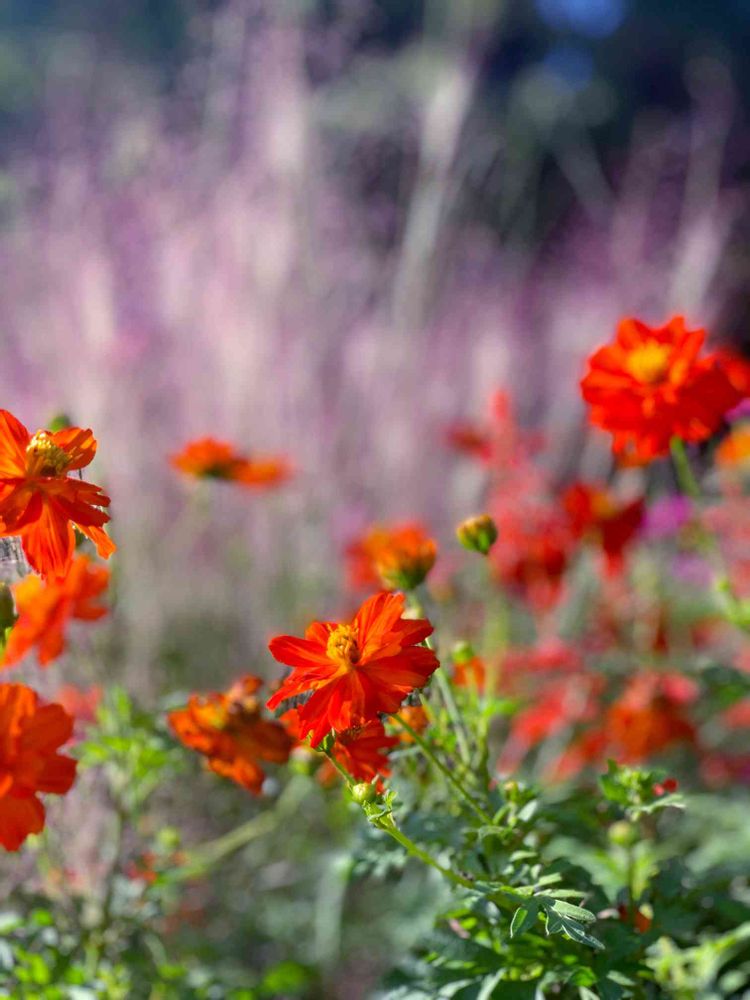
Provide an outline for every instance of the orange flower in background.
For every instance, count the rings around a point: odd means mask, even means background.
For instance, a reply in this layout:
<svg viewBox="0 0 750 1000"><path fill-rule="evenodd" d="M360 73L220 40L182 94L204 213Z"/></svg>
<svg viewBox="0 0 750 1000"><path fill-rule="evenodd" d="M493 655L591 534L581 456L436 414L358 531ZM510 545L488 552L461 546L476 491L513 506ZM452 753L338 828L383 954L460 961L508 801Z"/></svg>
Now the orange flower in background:
<svg viewBox="0 0 750 1000"><path fill-rule="evenodd" d="M261 714L261 706L256 694L263 682L252 674L239 679L226 693L213 692L203 696L195 694L190 697L186 707L170 713L168 719L173 730L182 743L206 757L209 769L232 780L254 794L260 794L265 775L258 761L283 763L288 760L294 741L283 725L276 721L264 719Z"/></svg>
<svg viewBox="0 0 750 1000"><path fill-rule="evenodd" d="M607 489L596 484L575 483L568 488L563 497L563 505L569 517L573 532L576 537L594 541L604 551L609 569L613 571L621 567L624 553L630 543L637 535L644 518L644 503L642 499L626 502L620 501Z"/></svg>
<svg viewBox="0 0 750 1000"><path fill-rule="evenodd" d="M476 458L486 464L505 471L520 464L524 464L532 454L540 449L543 444L543 438L539 433L521 429L516 422L510 394L503 390L497 390L491 395L488 418L480 425L464 422L455 423L446 429L446 443L455 450Z"/></svg>
<svg viewBox="0 0 750 1000"><path fill-rule="evenodd" d="M355 781L368 782L377 777L387 777L391 772L387 751L400 743L399 739L386 733L382 722L376 720L337 735L331 750L332 755ZM320 780L326 782L338 773L330 761L326 761L320 773ZM382 782L378 781L376 786L382 791Z"/></svg>
<svg viewBox="0 0 750 1000"><path fill-rule="evenodd" d="M665 326L652 328L637 319L627 318L620 321L614 343L600 348L589 358L589 369L581 383L583 398L591 405L590 418L592 424L612 433L614 453L639 461L647 461L668 453L671 439L676 436L689 443L704 441L718 429L725 414L740 402L745 392L734 383L718 354L699 356L706 337L704 329L688 331L682 317L674 317Z"/></svg>
<svg viewBox="0 0 750 1000"><path fill-rule="evenodd" d="M474 655L466 659L454 658L454 672L453 681L456 686L462 688L474 688L481 694L485 689L487 669L486 664L479 656Z"/></svg>
<svg viewBox="0 0 750 1000"><path fill-rule="evenodd" d="M351 622L345 624L314 622L308 627L304 638L281 636L270 641L269 649L276 660L293 668L292 674L286 679L268 702L268 708L274 709L284 700L306 694L311 697L297 709L301 736L311 735L311 743L316 746L331 730L340 733L375 720L379 713L394 713L409 693L423 686L439 664L434 652L419 644L433 632L433 626L426 619L408 620L402 617L405 604L403 595L382 592L366 600Z"/></svg>
<svg viewBox="0 0 750 1000"><path fill-rule="evenodd" d="M745 422L734 427L716 448L715 457L717 464L724 469L750 469L750 423Z"/></svg>
<svg viewBox="0 0 750 1000"><path fill-rule="evenodd" d="M61 581L43 583L39 577L30 575L13 587L18 618L9 635L0 667L9 667L18 662L32 647L36 646L39 664L44 666L60 655L65 647L65 630L70 619L94 621L107 614L107 607L97 601L108 587L110 575L105 567L93 564L88 557L81 555L75 559L67 576Z"/></svg>
<svg viewBox="0 0 750 1000"><path fill-rule="evenodd" d="M73 524L94 543L100 556L107 559L117 548L102 529L111 518L102 508L109 506L110 500L99 487L68 475L87 466L93 460L97 446L91 430L72 427L54 432L41 430L32 435L9 411L0 411L0 537L20 536L25 554L32 568L46 579L59 579L65 576L72 562L75 544Z"/></svg>
<svg viewBox="0 0 750 1000"><path fill-rule="evenodd" d="M407 705L400 708L398 714L416 733L421 734L427 728L429 721L423 705ZM406 743L414 743L414 737L406 730L396 723L397 729L397 742Z"/></svg>
<svg viewBox="0 0 750 1000"><path fill-rule="evenodd" d="M437 552L437 545L419 522L407 522L390 526L374 526L361 538L349 545L345 553L347 561L349 582L352 587L359 588L383 585L390 589L412 589L423 581L435 563Z"/></svg>
<svg viewBox="0 0 750 1000"><path fill-rule="evenodd" d="M697 698L698 692L694 683L678 674L643 673L634 677L620 697L607 711L604 728L613 753L620 762L639 763L677 743L695 743L696 735L695 727L686 715L686 707Z"/></svg>
<svg viewBox="0 0 750 1000"><path fill-rule="evenodd" d="M250 455L239 452L233 445L210 437L206 437L188 443L181 452L171 456L170 461L173 467L186 474L199 478L217 479L234 482L248 488L259 488L276 486L291 477L291 467L287 460L280 456Z"/></svg>
<svg viewBox="0 0 750 1000"><path fill-rule="evenodd" d="M72 734L73 720L59 704L41 705L37 693L22 684L0 684L0 843L8 851L17 851L29 834L39 833L45 825L45 810L38 793L65 794L71 787L75 777L76 761L57 752Z"/></svg>

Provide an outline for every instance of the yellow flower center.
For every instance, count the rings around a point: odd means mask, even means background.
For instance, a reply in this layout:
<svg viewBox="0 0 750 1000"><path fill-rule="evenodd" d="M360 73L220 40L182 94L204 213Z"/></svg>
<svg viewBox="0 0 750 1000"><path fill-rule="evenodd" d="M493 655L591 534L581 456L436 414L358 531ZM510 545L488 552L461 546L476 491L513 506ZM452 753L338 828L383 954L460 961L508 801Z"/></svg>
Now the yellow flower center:
<svg viewBox="0 0 750 1000"><path fill-rule="evenodd" d="M330 659L346 669L350 669L359 661L360 653L358 642L358 626L344 625L339 625L331 631L327 644L326 653Z"/></svg>
<svg viewBox="0 0 750 1000"><path fill-rule="evenodd" d="M27 473L30 477L43 476L61 476L65 471L70 463L70 456L52 440L51 435L46 431L38 431L31 439L26 449L27 464Z"/></svg>
<svg viewBox="0 0 750 1000"><path fill-rule="evenodd" d="M651 385L664 380L670 368L670 347L655 340L651 340L630 352L626 361L626 369L632 376L640 382Z"/></svg>

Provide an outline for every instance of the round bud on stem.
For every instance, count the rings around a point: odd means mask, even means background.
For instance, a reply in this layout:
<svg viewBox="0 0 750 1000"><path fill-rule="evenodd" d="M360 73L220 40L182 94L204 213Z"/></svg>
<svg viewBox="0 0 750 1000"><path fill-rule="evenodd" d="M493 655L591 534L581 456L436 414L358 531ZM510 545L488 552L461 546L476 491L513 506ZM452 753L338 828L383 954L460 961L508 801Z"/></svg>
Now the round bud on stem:
<svg viewBox="0 0 750 1000"><path fill-rule="evenodd" d="M351 789L351 795L355 802L361 805L372 803L377 799L378 795L376 788L370 783L363 782L354 785Z"/></svg>
<svg viewBox="0 0 750 1000"><path fill-rule="evenodd" d="M458 540L462 546L468 550L477 552L483 555L487 555L498 538L498 530L493 518L487 514L483 514L466 519L459 524L456 530Z"/></svg>
<svg viewBox="0 0 750 1000"><path fill-rule="evenodd" d="M0 582L0 639L5 630L13 625L17 618L14 601L11 589L6 582Z"/></svg>

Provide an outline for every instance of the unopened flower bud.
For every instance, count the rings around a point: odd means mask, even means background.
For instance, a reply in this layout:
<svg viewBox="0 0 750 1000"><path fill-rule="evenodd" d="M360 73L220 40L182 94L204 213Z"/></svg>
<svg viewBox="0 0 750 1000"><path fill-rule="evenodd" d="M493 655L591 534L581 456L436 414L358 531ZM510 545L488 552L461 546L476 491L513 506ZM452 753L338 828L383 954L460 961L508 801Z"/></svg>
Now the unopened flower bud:
<svg viewBox="0 0 750 1000"><path fill-rule="evenodd" d="M15 623L17 617L11 589L6 582L0 582L0 638L5 630L10 627Z"/></svg>
<svg viewBox="0 0 750 1000"><path fill-rule="evenodd" d="M376 788L370 783L363 782L355 785L351 788L351 795L355 802L361 805L372 803L377 799L378 795Z"/></svg>
<svg viewBox="0 0 750 1000"><path fill-rule="evenodd" d="M452 658L454 663L458 665L463 665L472 661L476 655L474 648L468 641L460 641L455 644L452 650Z"/></svg>
<svg viewBox="0 0 750 1000"><path fill-rule="evenodd" d="M434 565L437 553L436 545L432 539L426 538L418 543L408 547L393 546L379 554L375 561L376 569L384 585L389 588L407 591L413 590L423 582Z"/></svg>
<svg viewBox="0 0 750 1000"><path fill-rule="evenodd" d="M477 552L486 556L498 538L498 530L493 518L487 514L483 514L466 519L459 524L456 530L457 537L462 546L468 550Z"/></svg>
<svg viewBox="0 0 750 1000"><path fill-rule="evenodd" d="M622 847L628 847L633 845L637 840L639 835L636 827L624 820L613 823L608 832L609 839L612 843Z"/></svg>
<svg viewBox="0 0 750 1000"><path fill-rule="evenodd" d="M50 421L47 429L53 433L62 430L66 429L72 426L72 420L66 413L62 412L53 416Z"/></svg>

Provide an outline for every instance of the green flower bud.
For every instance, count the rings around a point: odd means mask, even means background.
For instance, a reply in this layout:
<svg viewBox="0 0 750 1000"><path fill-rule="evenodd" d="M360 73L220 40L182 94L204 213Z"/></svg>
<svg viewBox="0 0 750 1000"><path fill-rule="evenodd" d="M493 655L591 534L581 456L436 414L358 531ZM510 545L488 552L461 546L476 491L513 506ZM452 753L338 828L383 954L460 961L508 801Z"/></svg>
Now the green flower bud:
<svg viewBox="0 0 750 1000"><path fill-rule="evenodd" d="M460 523L456 530L457 537L462 546L468 550L477 552L483 555L487 555L498 538L497 526L491 516L487 514L482 514L467 519Z"/></svg>
<svg viewBox="0 0 750 1000"><path fill-rule="evenodd" d="M636 827L632 824L624 820L613 823L608 832L609 839L612 843L622 847L628 847L633 845L639 838L639 833Z"/></svg>
<svg viewBox="0 0 750 1000"><path fill-rule="evenodd" d="M0 582L0 636L8 628L14 624L17 618L14 601L11 589L6 582Z"/></svg>
<svg viewBox="0 0 750 1000"><path fill-rule="evenodd" d="M375 787L370 783L362 783L355 784L351 789L352 798L359 804L364 805L374 802L378 798L378 793Z"/></svg>

